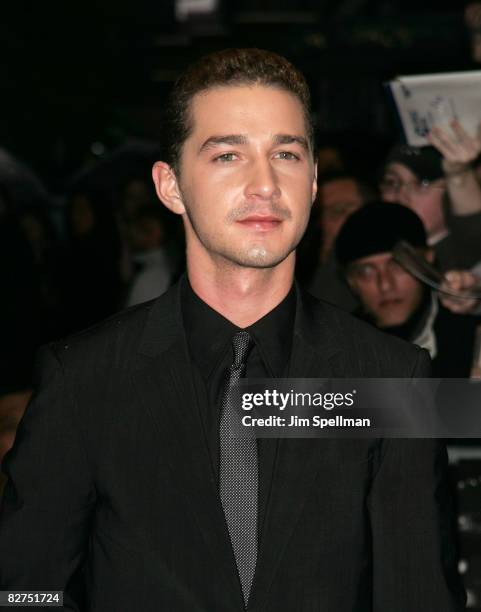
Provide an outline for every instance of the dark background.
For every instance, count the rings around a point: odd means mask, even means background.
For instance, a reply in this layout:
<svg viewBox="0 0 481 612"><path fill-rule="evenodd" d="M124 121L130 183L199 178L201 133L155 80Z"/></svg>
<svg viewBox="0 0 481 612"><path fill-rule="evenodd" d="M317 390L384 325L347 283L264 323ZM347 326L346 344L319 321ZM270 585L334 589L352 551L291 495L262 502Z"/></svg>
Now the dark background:
<svg viewBox="0 0 481 612"><path fill-rule="evenodd" d="M33 262L29 246L18 228L16 237L6 223L0 239L0 460L13 442L16 427L30 395L31 364L37 346L64 334L65 329L82 329L77 315L85 315L87 305L99 306L99 295L110 296L109 272L98 265L112 260L112 270L119 267L114 247L99 233L89 249L79 250L75 268L65 256L70 245L68 231L69 198L80 190L78 178L89 174L88 165L106 159L100 167L109 188L102 193L122 202L120 183L127 183L129 177L120 176L135 155L121 165L118 159L108 165L109 153L133 139L162 143L162 116L165 100L175 78L192 61L206 53L227 47L254 46L270 49L284 55L304 72L311 87L320 145L333 145L352 157L352 166L364 179L372 179L398 133L395 117L383 89L383 82L398 75L481 68L471 60L468 32L464 24L465 0L219 0L215 13L176 21L175 0L35 0L4 0L0 7L0 184L9 182L15 163L1 161L4 150L31 167L48 189L39 191L24 179L21 171L12 194L18 218L36 206L45 234L38 261ZM462 461L452 468L453 481L458 490L458 517L464 578L470 594L469 608L481 610L481 469L479 460ZM75 295L86 299L64 301L55 291L66 282ZM53 217L61 238L59 245L48 230L47 217ZM148 166L143 148L141 180ZM130 168L130 178L137 178L138 168ZM109 199L99 199L107 210ZM96 321L107 315L96 311ZM3 483L0 473L0 495Z"/></svg>
<svg viewBox="0 0 481 612"><path fill-rule="evenodd" d="M312 86L314 109L326 141L333 134L368 153L360 156L367 161L396 136L396 125L382 89L382 82L399 74L471 69L467 30L463 23L464 0L245 0L223 1L212 16L193 17L182 23L175 20L175 0L89 0L70 2L56 0L32 3L21 1L2 5L0 23L0 90L1 96L0 145L33 167L53 192L61 192L68 177L84 163L132 138L161 139L163 102L173 80L190 61L207 52L231 46L259 46L282 53L303 70Z"/></svg>

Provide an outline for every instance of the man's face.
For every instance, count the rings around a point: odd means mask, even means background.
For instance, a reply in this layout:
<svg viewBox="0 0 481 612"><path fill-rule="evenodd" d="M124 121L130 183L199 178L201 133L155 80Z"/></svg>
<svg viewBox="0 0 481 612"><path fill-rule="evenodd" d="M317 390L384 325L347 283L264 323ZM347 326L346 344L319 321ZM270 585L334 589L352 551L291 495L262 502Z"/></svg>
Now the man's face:
<svg viewBox="0 0 481 612"><path fill-rule="evenodd" d="M188 248L192 254L209 257L220 262L245 267L262 268L276 266L294 250L305 231L316 187L314 163L307 139L306 124L301 104L294 95L279 89L263 86L228 86L211 89L195 96L191 106L193 128L182 149L178 185L184 209L183 216Z"/></svg>
<svg viewBox="0 0 481 612"><path fill-rule="evenodd" d="M352 290L359 298L366 312L373 318L376 325L381 328L401 325L407 322L414 313L422 301L423 293L422 284L403 269L392 257L391 253L381 253L361 258L350 264L347 273L347 280Z"/></svg>
<svg viewBox="0 0 481 612"><path fill-rule="evenodd" d="M424 185L411 170L402 164L392 163L387 166L381 186L381 195L383 200L387 202L396 202L411 208L423 221L428 237L432 237L446 229L442 201L444 186L442 178Z"/></svg>
<svg viewBox="0 0 481 612"><path fill-rule="evenodd" d="M362 206L363 200L355 180L348 178L340 178L329 181L319 186L320 218L322 232L323 246L324 253L328 253L331 250L333 243L346 219L350 214Z"/></svg>

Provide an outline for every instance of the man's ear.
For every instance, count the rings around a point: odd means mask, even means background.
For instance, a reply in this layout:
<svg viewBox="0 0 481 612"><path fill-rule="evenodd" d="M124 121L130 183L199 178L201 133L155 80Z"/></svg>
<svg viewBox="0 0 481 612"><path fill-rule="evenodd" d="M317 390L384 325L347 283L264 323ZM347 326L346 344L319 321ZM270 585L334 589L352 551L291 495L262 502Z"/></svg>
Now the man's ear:
<svg viewBox="0 0 481 612"><path fill-rule="evenodd" d="M177 178L173 169L166 163L161 161L157 161L152 168L152 176L158 197L168 209L177 214L181 215L185 213L185 209L178 184Z"/></svg>
<svg viewBox="0 0 481 612"><path fill-rule="evenodd" d="M338 269L340 274L344 279L352 295L362 303L361 294L359 290L359 285L355 275L350 273L349 268L349 264L343 266L339 265Z"/></svg>
<svg viewBox="0 0 481 612"><path fill-rule="evenodd" d="M348 276L345 277L346 282L349 287L349 288L354 295L357 295L356 287L356 283Z"/></svg>
<svg viewBox="0 0 481 612"><path fill-rule="evenodd" d="M313 178L312 191L311 206L313 205L316 199L318 187L317 179L318 169L318 160L314 158L314 174Z"/></svg>

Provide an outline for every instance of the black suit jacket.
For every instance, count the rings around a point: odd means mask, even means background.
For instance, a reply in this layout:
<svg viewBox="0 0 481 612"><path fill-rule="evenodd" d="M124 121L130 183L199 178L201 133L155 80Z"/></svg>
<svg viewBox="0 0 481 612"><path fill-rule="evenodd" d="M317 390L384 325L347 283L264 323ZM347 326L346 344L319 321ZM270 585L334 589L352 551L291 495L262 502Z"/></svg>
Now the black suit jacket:
<svg viewBox="0 0 481 612"><path fill-rule="evenodd" d="M41 382L21 422L14 447L3 463L8 477L0 523L0 589L57 589L65 591L64 609L103 612L242 612L241 589L195 401L190 363L180 315L180 293L177 286L160 298L124 312L91 329L45 349L39 367ZM464 609L464 595L457 576L450 501L445 475L445 450L431 440L337 440L281 439L249 608L251 612L450 612ZM290 371L293 377L405 377L426 375L430 366L425 352L373 329L338 310L299 292ZM79 586L86 583L84 604Z"/></svg>

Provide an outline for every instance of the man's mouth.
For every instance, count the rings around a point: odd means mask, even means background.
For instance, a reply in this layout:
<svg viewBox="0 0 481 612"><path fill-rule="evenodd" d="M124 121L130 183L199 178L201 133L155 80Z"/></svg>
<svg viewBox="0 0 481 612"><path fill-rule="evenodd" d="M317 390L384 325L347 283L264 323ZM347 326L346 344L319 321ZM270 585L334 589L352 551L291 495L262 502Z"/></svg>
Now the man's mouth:
<svg viewBox="0 0 481 612"><path fill-rule="evenodd" d="M245 227L256 230L261 231L267 231L278 228L282 222L282 219L272 215L260 215L256 214L254 215L250 215L242 219L237 221L239 223Z"/></svg>
<svg viewBox="0 0 481 612"><path fill-rule="evenodd" d="M382 300L379 304L380 307L385 308L394 306L399 304L402 303L402 299L398 298L389 298L391 299L386 299Z"/></svg>

